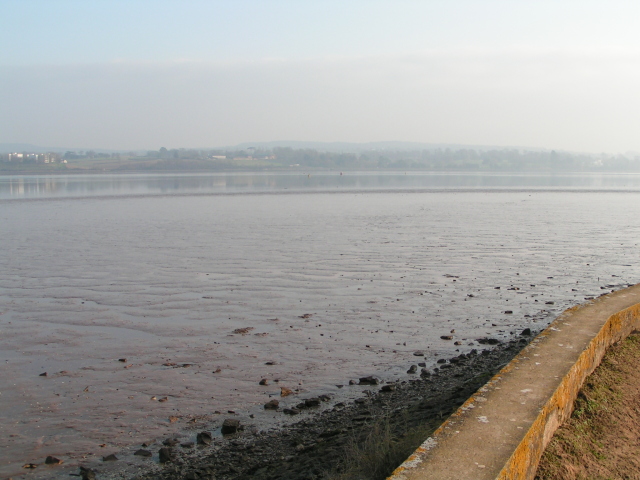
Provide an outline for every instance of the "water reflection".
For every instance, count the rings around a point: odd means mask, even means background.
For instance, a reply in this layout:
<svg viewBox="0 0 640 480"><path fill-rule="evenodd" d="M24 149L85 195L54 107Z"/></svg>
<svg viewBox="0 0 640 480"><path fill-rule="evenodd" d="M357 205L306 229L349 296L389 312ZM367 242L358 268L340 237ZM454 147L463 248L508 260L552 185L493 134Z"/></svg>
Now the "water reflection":
<svg viewBox="0 0 640 480"><path fill-rule="evenodd" d="M342 174L337 172L307 174L289 173L277 174L243 173L203 174L166 174L72 175L50 176L0 176L0 199L106 196L247 193L299 191L417 190L444 189L546 189L623 190L640 190L640 174L520 174L498 173L405 173L353 172Z"/></svg>

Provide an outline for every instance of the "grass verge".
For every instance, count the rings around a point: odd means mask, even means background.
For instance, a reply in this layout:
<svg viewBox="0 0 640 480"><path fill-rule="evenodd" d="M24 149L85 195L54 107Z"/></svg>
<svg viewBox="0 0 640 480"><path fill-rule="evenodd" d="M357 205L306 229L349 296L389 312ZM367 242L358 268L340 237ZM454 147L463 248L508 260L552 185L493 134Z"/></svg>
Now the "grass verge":
<svg viewBox="0 0 640 480"><path fill-rule="evenodd" d="M587 379L574 404L574 411L569 421L559 428L544 453L536 475L536 480L595 480L640 479L640 393L640 335L633 334L608 350L600 365Z"/></svg>

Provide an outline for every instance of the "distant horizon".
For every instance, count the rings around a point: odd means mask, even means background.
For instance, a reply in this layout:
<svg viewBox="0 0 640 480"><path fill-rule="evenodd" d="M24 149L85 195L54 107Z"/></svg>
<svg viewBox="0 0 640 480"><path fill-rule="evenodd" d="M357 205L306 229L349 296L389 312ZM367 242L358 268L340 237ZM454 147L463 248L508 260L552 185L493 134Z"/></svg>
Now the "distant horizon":
<svg viewBox="0 0 640 480"><path fill-rule="evenodd" d="M269 149L278 148L309 149L321 151L356 153L375 150L404 151L431 150L441 149L486 151L493 150L508 150L549 152L553 151L594 156L599 155L640 155L640 152L629 150L625 152L594 152L556 148L533 147L510 145L483 145L417 142L389 140L366 142L326 142L318 141L285 140L279 141L242 142L232 145L199 147L187 146L168 146L164 145L154 148L113 148L91 147L46 146L23 142L0 142L0 154L27 152L42 153L47 151L61 153L67 151L93 151L103 153L119 153L134 152L138 154L158 150L163 147L169 150L195 150L200 151L223 150L240 151L252 148Z"/></svg>

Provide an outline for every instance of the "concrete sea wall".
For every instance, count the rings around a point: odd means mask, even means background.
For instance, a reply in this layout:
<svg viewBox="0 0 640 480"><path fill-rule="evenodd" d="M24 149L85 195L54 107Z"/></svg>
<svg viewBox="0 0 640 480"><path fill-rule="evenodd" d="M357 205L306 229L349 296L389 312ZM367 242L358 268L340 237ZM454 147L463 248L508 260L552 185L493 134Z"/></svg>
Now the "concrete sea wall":
<svg viewBox="0 0 640 480"><path fill-rule="evenodd" d="M542 332L517 356L462 406L390 476L389 480L532 480L542 453L558 427L571 416L574 401L587 376L598 366L607 348L640 327L640 283L567 310Z"/></svg>

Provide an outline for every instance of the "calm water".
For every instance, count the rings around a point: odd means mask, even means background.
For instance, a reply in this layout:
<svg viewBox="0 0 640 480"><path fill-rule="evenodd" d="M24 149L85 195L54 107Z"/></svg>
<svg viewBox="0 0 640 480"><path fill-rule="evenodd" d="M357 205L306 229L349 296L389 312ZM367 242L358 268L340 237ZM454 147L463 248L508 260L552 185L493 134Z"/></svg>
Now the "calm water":
<svg viewBox="0 0 640 480"><path fill-rule="evenodd" d="M377 374L385 379L404 379L415 350L425 350L428 368L438 359L479 347L474 339L486 336L509 339L526 327L541 329L566 308L593 296L639 281L638 246L640 235L640 181L638 176L420 175L389 174L141 176L0 177L0 411L0 476L18 475L24 462L42 463L48 454L64 458L66 468L116 452L129 463L143 462L128 455L144 441L196 426L219 425L227 410L235 410L246 423L282 416L259 409L281 386L299 390L298 394L281 399L281 406L298 403L301 397L323 392L350 399L362 395L362 387L335 387L363 375ZM48 478L65 468L40 466L28 478ZM459 346L439 338L453 330ZM271 380L268 386L257 385L262 377ZM233 331L249 327L244 335Z"/></svg>

